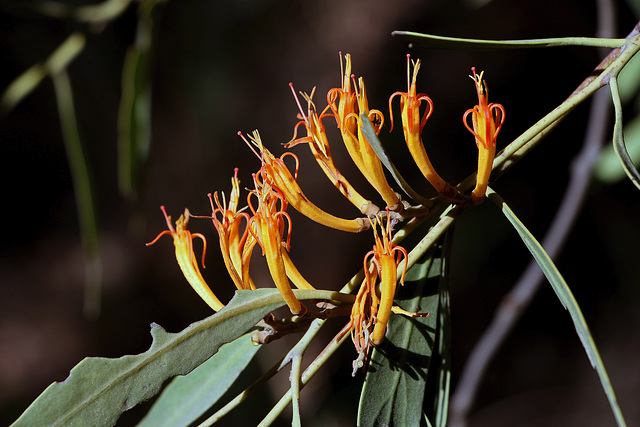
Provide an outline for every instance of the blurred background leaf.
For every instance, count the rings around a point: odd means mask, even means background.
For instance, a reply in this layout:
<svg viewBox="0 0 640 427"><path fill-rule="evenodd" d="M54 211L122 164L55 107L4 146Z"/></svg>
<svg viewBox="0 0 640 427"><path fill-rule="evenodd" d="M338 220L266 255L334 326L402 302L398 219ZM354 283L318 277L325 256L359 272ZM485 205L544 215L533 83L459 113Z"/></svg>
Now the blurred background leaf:
<svg viewBox="0 0 640 427"><path fill-rule="evenodd" d="M120 190L124 196L130 199L135 199L140 191L140 182L143 174L142 170L148 157L151 141L151 90L150 71L152 64L153 19L155 7L161 0L147 0L140 3L137 10L138 17L135 40L132 46L127 49L122 74L122 91L118 121L118 152L119 182Z"/></svg>

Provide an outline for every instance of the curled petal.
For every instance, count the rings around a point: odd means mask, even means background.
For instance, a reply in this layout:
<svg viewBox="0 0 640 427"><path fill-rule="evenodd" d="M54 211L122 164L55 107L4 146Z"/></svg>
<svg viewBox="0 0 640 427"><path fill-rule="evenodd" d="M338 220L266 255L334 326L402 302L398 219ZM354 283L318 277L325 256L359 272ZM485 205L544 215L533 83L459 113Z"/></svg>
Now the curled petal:
<svg viewBox="0 0 640 427"><path fill-rule="evenodd" d="M197 264L193 251L193 246L192 241L194 237L198 237L204 242L203 257L203 267L204 265L204 256L206 249L206 240L204 236L198 233L191 234L187 229L187 225L189 217L189 212L186 208L184 213L176 222L176 228L174 229L171 223L171 218L166 213L163 205L161 209L164 215L168 225L168 229L160 233L154 240L147 244L147 246L154 244L161 236L168 234L173 237L176 258L183 274L192 287L205 302L215 311L219 311L224 305L211 290L203 278Z"/></svg>
<svg viewBox="0 0 640 427"><path fill-rule="evenodd" d="M407 92L395 92L389 99L389 109L390 113L391 129L393 129L392 101L396 96L400 97L401 114L403 130L407 147L414 161L424 176L435 189L440 194L448 198L454 198L457 194L456 190L439 176L431 162L428 156L421 138L422 131L433 111L433 103L429 97L423 93L417 93L416 84L417 75L420 65L420 60L413 62L413 76L410 78L410 68L411 64L409 55L407 55L407 80L408 88ZM420 111L420 107L423 102L427 105L424 113L421 117Z"/></svg>
<svg viewBox="0 0 640 427"><path fill-rule="evenodd" d="M472 68L473 75L470 76L475 83L478 99L478 104L471 109L467 110L463 116L463 122L466 128L474 135L478 151L478 170L476 182L476 186L472 193L472 199L475 204L479 203L483 201L490 177L496 149L496 138L504 122L505 113L502 105L488 102L488 89L486 83L483 78L483 72L476 74L475 68ZM471 116L472 128L468 122L468 116Z"/></svg>

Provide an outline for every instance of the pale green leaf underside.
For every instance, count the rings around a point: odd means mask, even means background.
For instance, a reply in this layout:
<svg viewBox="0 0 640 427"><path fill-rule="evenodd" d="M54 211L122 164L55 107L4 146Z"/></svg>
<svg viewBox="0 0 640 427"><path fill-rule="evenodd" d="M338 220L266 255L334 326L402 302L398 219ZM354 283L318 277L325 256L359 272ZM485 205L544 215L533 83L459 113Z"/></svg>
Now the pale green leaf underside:
<svg viewBox="0 0 640 427"><path fill-rule="evenodd" d="M229 388L249 363L261 347L252 344L251 334L245 334L234 341L223 345L218 352L187 375L175 377L163 391L148 413L138 425L138 427L172 427L187 426L207 411Z"/></svg>
<svg viewBox="0 0 640 427"><path fill-rule="evenodd" d="M537 48L567 46L585 46L611 48L617 48L625 45L626 39L606 39L582 37L572 37L541 39L521 40L489 40L449 37L405 31L393 31L392 35L407 41L416 46L432 48L447 49L495 49L518 48Z"/></svg>
<svg viewBox="0 0 640 427"><path fill-rule="evenodd" d="M606 370L579 306L566 282L549 256L540 244L524 225L520 221L502 198L490 188L486 195L498 206L517 232L529 250L547 278L559 299L572 318L575 328L590 361L597 373L617 422L620 427L626 425Z"/></svg>
<svg viewBox="0 0 640 427"><path fill-rule="evenodd" d="M31 405L13 425L18 426L109 426L114 424L121 413L150 398L158 393L163 383L174 376L187 374L213 355L221 345L234 340L246 332L268 313L284 305L284 301L277 289L261 289L253 291L238 291L229 304L218 313L191 325L179 333L167 333L160 326L153 324L151 330L153 341L149 350L142 354L125 356L117 359L99 358L86 358L72 369L70 375L64 382L51 384ZM352 300L353 296L329 291L295 290L298 299L315 299Z"/></svg>
<svg viewBox="0 0 640 427"><path fill-rule="evenodd" d="M422 417L423 399L428 368L434 345L438 308L441 259L435 255L438 248L434 247L407 272L405 287L399 287L396 296L395 303L407 311L429 313L429 317L415 318L392 314L385 341L373 351L361 395L358 420L358 427L389 425L389 426L418 426Z"/></svg>

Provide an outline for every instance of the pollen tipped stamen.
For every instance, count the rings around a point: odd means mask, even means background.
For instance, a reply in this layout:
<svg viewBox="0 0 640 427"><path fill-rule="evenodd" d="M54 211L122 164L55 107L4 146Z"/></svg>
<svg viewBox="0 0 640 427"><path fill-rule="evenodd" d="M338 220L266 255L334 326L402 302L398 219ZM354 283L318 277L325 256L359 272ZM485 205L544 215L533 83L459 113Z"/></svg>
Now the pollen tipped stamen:
<svg viewBox="0 0 640 427"><path fill-rule="evenodd" d="M309 122L308 118L305 114L293 85L290 81L289 85L295 100L300 112L300 114L305 122L307 123Z"/></svg>
<svg viewBox="0 0 640 427"><path fill-rule="evenodd" d="M255 143L253 144L250 143L241 131L238 131L237 134L242 139L261 162L263 161L262 156L256 151L254 147Z"/></svg>

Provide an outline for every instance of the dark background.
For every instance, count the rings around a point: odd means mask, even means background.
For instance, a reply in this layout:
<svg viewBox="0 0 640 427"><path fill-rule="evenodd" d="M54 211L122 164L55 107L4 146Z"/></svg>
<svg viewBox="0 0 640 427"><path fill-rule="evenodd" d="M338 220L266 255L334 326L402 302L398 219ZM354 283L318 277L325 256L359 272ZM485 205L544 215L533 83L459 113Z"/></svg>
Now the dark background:
<svg viewBox="0 0 640 427"><path fill-rule="evenodd" d="M492 51L409 50L406 43L390 36L392 30L409 30L449 36L506 39L595 35L596 3L573 0L514 1L496 0L482 6L471 1L365 0L207 2L185 0L167 2L156 9L153 68L153 140L139 199L133 203L120 196L117 187L117 112L124 52L134 39L136 16L134 6L99 33L89 35L86 49L69 67L80 125L93 175L99 210L104 283L101 317L91 320L82 317L84 266L71 178L65 155L51 80L47 79L0 122L0 147L3 231L0 240L0 424L10 424L51 381L63 381L71 368L86 356L118 357L145 351L150 344L149 323L156 322L173 333L210 314L208 307L192 292L177 267L168 237L149 249L143 245L166 227L158 207L163 204L175 218L188 206L194 214L210 214L206 193L222 189L228 194L233 167L240 167L240 178L246 185L260 164L235 134L259 129L266 145L276 154L291 137L298 110L287 85L308 93L317 85L316 104L323 109L326 90L339 85L339 51L352 53L354 74L365 77L371 106L386 112L389 94L406 88L406 53L423 60L417 88L434 99L435 111L423 133L432 161L446 180L456 183L474 171L476 158L473 138L462 125L462 113L477 102L469 67L485 70L491 101L502 103L507 120L497 142L500 149L566 98L599 61L596 50L588 48ZM586 205L557 263L584 311L630 426L640 422L638 405L640 337L638 248L640 205L637 190L627 180L611 186L593 182ZM471 425L613 425L613 419L595 373L591 369L570 320L548 285L544 287L486 374ZM510 289L529 260L528 253L496 208L488 203L468 211L456 227L451 290L452 296L454 383L472 347L489 322L502 296ZM569 164L582 143L589 103L579 107L544 141L494 186L536 236L541 239L565 190ZM293 214L292 256L309 281L319 288L338 289L357 270L372 238L331 231ZM47 57L79 25L34 14L20 2L1 1L0 6L0 87L4 88L24 70ZM353 348L348 345L302 394L305 425L354 425L362 376L350 378ZM335 214L351 218L357 214L328 183L305 148L299 146L301 187L316 204ZM215 235L209 221L192 221L190 228L208 235L211 246L204 275L224 302L232 295L233 286L216 251ZM247 409L235 411L225 425L256 424L277 399L287 380L285 374ZM386 124L382 136L406 178L426 193L430 191L411 162L404 162L400 132L388 133ZM332 148L343 173L360 189L364 187L334 135ZM637 21L624 2L618 2L618 37L624 37ZM261 367L287 352L283 344L261 350ZM120 425L132 425L144 410L123 415ZM261 281L265 271L256 266L255 277Z"/></svg>

